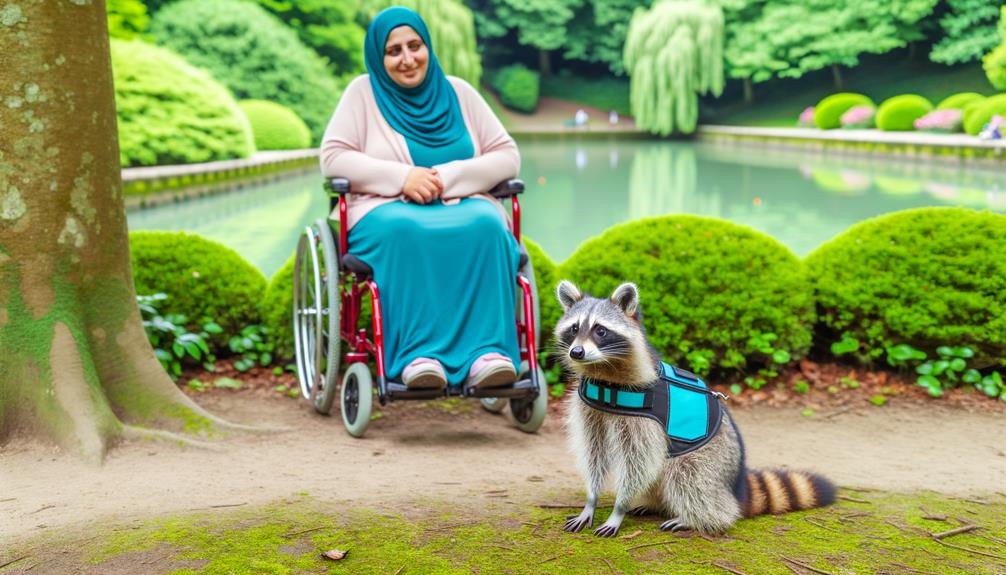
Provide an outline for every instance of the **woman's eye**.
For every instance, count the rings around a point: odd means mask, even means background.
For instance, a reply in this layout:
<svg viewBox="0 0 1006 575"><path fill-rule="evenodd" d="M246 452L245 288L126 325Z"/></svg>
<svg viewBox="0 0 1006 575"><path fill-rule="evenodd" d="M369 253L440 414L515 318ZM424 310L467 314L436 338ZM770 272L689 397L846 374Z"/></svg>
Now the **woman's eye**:
<svg viewBox="0 0 1006 575"><path fill-rule="evenodd" d="M607 330L602 326L598 326L595 330L595 334L599 337L605 337L607 333Z"/></svg>

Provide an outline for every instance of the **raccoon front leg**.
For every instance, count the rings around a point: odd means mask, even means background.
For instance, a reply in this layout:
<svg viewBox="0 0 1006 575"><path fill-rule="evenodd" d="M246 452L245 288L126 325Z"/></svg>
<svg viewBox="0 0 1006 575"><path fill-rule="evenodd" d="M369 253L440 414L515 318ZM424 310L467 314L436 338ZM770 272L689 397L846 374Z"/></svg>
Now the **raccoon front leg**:
<svg viewBox="0 0 1006 575"><path fill-rule="evenodd" d="M577 400L570 408L568 423L573 451L576 455L577 463L586 481L587 501L581 513L568 519L564 526L564 531L577 533L587 526L592 526L600 492L603 490L609 467L609 458L605 448L605 429L598 415L587 411L583 405Z"/></svg>
<svg viewBox="0 0 1006 575"><path fill-rule="evenodd" d="M649 420L619 417L611 419L608 440L608 449L614 454L612 459L616 498L613 511L604 524L595 530L595 534L602 537L612 537L616 535L625 516L630 510L632 503L651 490L659 478L665 458L666 448L661 429Z"/></svg>

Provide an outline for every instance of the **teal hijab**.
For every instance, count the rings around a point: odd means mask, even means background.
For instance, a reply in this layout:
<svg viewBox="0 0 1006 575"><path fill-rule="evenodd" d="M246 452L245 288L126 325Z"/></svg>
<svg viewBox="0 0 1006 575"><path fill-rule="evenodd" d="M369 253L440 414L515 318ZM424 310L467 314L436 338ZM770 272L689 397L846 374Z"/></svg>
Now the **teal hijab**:
<svg viewBox="0 0 1006 575"><path fill-rule="evenodd" d="M367 30L365 41L365 63L378 107L391 127L405 137L412 160L416 166L429 167L455 160L471 158L474 154L474 149L462 116L457 95L443 72L435 55L427 26L418 13L408 8L397 6L385 9L374 18ZM393 81L384 68L385 43L392 30L401 26L409 26L417 32L428 48L429 59L425 78L421 84L412 88L403 88Z"/></svg>

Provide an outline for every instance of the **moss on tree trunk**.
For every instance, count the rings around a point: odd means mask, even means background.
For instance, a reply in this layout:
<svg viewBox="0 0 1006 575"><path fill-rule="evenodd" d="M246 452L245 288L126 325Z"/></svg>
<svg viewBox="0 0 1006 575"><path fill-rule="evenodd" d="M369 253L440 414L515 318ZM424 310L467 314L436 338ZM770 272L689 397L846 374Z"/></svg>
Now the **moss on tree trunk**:
<svg viewBox="0 0 1006 575"><path fill-rule="evenodd" d="M100 461L114 440L128 434L159 434L128 425L140 422L190 430L219 422L180 393L161 368L144 334L132 282L120 169L104 0L21 0L0 3L0 51L5 57L0 72L0 207L0 373L0 443L19 433L47 437L91 459Z"/></svg>

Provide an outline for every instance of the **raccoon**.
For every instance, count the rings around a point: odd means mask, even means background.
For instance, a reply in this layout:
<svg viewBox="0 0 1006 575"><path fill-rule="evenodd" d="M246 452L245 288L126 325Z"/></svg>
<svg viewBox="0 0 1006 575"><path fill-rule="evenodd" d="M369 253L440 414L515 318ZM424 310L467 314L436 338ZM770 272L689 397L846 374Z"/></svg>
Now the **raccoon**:
<svg viewBox="0 0 1006 575"><path fill-rule="evenodd" d="M563 530L576 533L592 525L599 495L611 476L616 497L612 514L594 533L608 538L616 535L626 514L657 514L669 518L660 525L662 531L694 530L711 534L724 532L740 518L769 513L776 514L828 505L835 501L835 485L821 476L802 472L746 469L742 436L725 406L718 404L720 417L705 443L690 452L672 456L664 427L654 419L620 414L590 406L578 391L567 399L567 431L578 467L586 481L587 501L581 513L568 519ZM572 283L565 280L559 283L556 294L565 312L554 331L562 361L582 386L585 378L600 381L618 393L648 390L662 381L659 356L647 340L641 321L638 289L633 283L622 283L607 300L586 296Z"/></svg>

